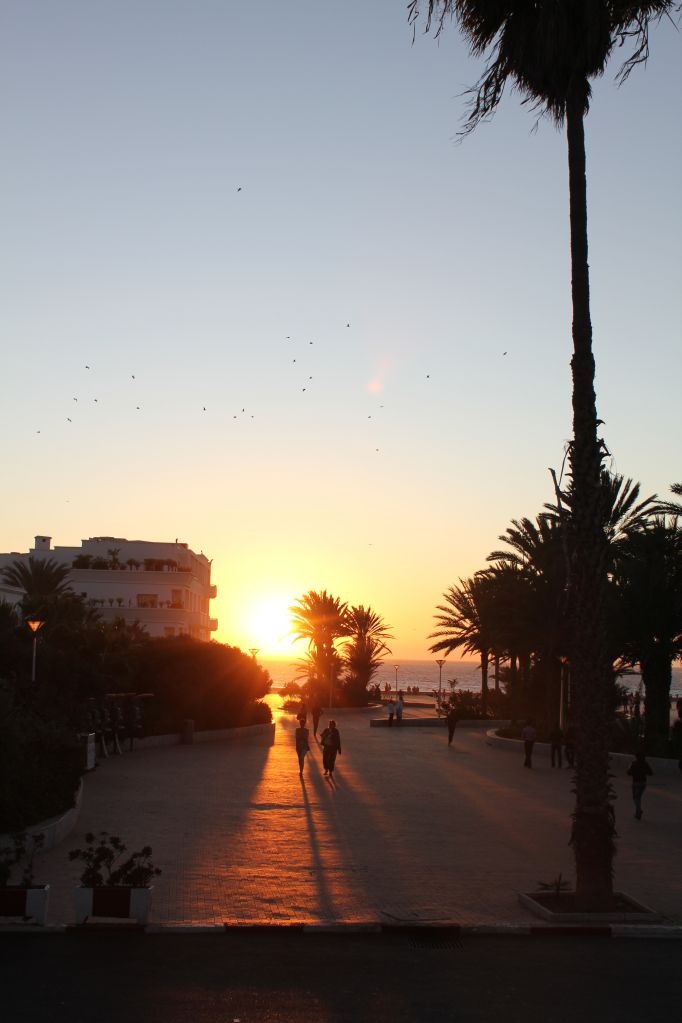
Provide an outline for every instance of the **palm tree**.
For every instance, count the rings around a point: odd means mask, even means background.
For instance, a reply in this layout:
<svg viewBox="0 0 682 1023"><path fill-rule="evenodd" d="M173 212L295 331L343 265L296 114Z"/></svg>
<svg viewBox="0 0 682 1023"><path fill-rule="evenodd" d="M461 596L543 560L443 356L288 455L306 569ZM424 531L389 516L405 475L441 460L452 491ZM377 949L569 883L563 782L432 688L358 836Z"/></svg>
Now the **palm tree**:
<svg viewBox="0 0 682 1023"><path fill-rule="evenodd" d="M626 660L631 664L639 663L645 690L645 737L648 750L654 753L666 753L669 728L669 698L673 661L682 655L682 531L675 516L668 522L660 516L645 528L631 532L620 548L615 570L616 590L619 596L618 607L622 616Z"/></svg>
<svg viewBox="0 0 682 1023"><path fill-rule="evenodd" d="M488 672L491 655L494 649L492 590L490 578L484 573L478 573L472 578L459 581L459 586L450 588L444 595L445 604L436 606L440 614L436 616L437 627L429 638L438 640L428 648L432 652L452 652L461 647L464 652L477 654L480 658L481 672L481 700L483 713L487 710L488 683Z"/></svg>
<svg viewBox="0 0 682 1023"><path fill-rule="evenodd" d="M304 639L308 641L308 657L311 667L311 682L318 688L330 686L330 697L337 679L340 661L334 647L335 640L348 635L348 628L346 620L347 604L329 594L324 590L320 592L310 590L289 609L292 616L292 633L295 640Z"/></svg>
<svg viewBox="0 0 682 1023"><path fill-rule="evenodd" d="M661 502L655 511L660 514L665 514L678 517L682 517L682 502L677 501L671 502ZM671 492L678 497L682 497L682 483L675 483L671 485Z"/></svg>
<svg viewBox="0 0 682 1023"><path fill-rule="evenodd" d="M531 698L534 703L545 702L544 716L549 724L558 717L562 660L568 649L565 623L567 566L565 552L565 527L561 522L541 513L533 523L530 519L514 520L501 539L509 548L492 552L487 558L500 569L515 570L519 574L514 591L524 602L512 612L522 628L523 643L519 647L526 654L521 666L521 680L526 699ZM534 659L535 669L531 680L530 657ZM519 594L521 580L525 587Z"/></svg>
<svg viewBox="0 0 682 1023"><path fill-rule="evenodd" d="M29 556L27 561L16 560L0 570L0 575L6 583L24 591L25 595L22 601L22 608L25 613L37 614L44 613L50 604L57 598L71 592L71 588L67 580L70 570L68 566L62 565L52 559L42 559Z"/></svg>
<svg viewBox="0 0 682 1023"><path fill-rule="evenodd" d="M607 542L603 527L601 473L605 447L599 436L594 385L595 373L590 312L584 119L589 109L591 79L602 75L614 48L632 40L635 50L622 66L618 76L621 82L648 57L649 25L672 13L679 5L673 0L574 0L569 4L552 0L410 0L409 17L414 25L425 7L427 32L435 18L437 36L454 15L474 55L489 57L484 73L472 91L473 99L464 134L494 113L508 82L529 102L560 125L566 124L568 154L573 330L573 439L569 450L573 492L569 538L571 573L569 594L570 652L576 726L578 731L575 783L576 798L571 839L575 856L577 897L594 909L612 903L615 823L608 773L608 694L610 683L606 630L607 576Z"/></svg>
<svg viewBox="0 0 682 1023"><path fill-rule="evenodd" d="M372 679L382 664L382 657L391 652L385 640L393 638L389 631L390 626L386 624L381 616L370 608L361 605L351 607L346 614L346 624L350 637L343 645L343 660L346 671L345 693L350 705L360 705L366 703L367 691Z"/></svg>

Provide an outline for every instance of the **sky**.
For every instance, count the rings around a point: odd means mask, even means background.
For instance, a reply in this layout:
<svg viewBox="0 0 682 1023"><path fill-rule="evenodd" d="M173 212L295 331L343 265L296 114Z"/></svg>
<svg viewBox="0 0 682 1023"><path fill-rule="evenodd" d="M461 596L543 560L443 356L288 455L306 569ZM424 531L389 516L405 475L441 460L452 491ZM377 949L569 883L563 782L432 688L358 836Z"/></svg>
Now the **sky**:
<svg viewBox="0 0 682 1023"><path fill-rule="evenodd" d="M553 496L549 467L560 470L571 431L571 326L565 134L507 93L494 119L458 144L466 96L482 70L451 23L439 41L418 31L414 43L403 0L260 0L256 4L224 0L0 0L0 342L2 354L0 551L27 551L39 533L71 546L92 535L183 542L212 559L218 641L290 657L287 608L309 590L325 590L350 604L370 606L393 628L392 658L426 658L437 605L446 590L482 567L513 519L535 516ZM665 23L652 32L650 62L617 88L618 57L595 87L587 121L588 217L597 399L611 468L663 497L680 477L681 276L681 35Z"/></svg>

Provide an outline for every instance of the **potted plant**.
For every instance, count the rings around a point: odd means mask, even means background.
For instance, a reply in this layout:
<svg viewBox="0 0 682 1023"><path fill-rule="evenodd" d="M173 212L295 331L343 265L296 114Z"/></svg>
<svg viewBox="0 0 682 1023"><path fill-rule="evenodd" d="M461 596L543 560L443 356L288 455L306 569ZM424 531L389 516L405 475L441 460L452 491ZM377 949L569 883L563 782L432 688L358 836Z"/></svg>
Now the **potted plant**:
<svg viewBox="0 0 682 1023"><path fill-rule="evenodd" d="M151 862L152 849L148 845L126 857L127 849L119 837L102 830L97 837L93 832L85 835L86 847L69 851L69 860L81 860L85 865L80 878L81 885L75 890L76 924L83 924L90 917L106 917L133 918L140 924L146 924L149 917L153 887L149 884L154 876L159 876L162 871Z"/></svg>
<svg viewBox="0 0 682 1023"><path fill-rule="evenodd" d="M29 836L25 833L18 833L12 836L12 845L0 848L0 917L20 917L25 921L32 921L41 926L45 926L49 897L49 884L37 885L34 881L34 856L44 843L44 834L36 834ZM9 884L13 868L23 860L25 864L18 884Z"/></svg>

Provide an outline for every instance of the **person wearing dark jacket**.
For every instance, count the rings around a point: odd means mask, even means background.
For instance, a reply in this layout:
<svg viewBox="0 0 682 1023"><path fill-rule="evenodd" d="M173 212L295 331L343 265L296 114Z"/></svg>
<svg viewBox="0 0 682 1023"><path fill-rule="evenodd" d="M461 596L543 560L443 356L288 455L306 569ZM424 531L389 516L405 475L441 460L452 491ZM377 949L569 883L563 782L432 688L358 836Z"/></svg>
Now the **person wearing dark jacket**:
<svg viewBox="0 0 682 1023"><path fill-rule="evenodd" d="M323 731L321 735L321 742L323 750L323 763L325 776L333 776L337 754L341 754L341 745L340 734L336 726L335 720L330 720L329 725Z"/></svg>
<svg viewBox="0 0 682 1023"><path fill-rule="evenodd" d="M632 779L632 792L635 809L635 818L640 820L643 814L641 802L647 783L647 777L652 775L653 771L645 758L644 753L640 751L636 753L635 759L629 768L627 773Z"/></svg>
<svg viewBox="0 0 682 1023"><path fill-rule="evenodd" d="M451 706L448 710L446 717L446 721L448 730L448 747L452 744L458 719L458 715L456 709Z"/></svg>

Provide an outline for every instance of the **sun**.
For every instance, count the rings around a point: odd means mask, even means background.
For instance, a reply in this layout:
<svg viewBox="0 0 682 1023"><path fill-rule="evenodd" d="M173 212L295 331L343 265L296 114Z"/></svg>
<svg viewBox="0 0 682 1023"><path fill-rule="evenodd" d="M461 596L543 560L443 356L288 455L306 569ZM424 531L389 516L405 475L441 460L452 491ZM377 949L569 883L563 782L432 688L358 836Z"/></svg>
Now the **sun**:
<svg viewBox="0 0 682 1023"><path fill-rule="evenodd" d="M246 639L246 646L258 649L260 655L274 657L291 655L295 653L291 631L290 599L279 596L269 596L265 597L254 597L243 610L243 632Z"/></svg>

